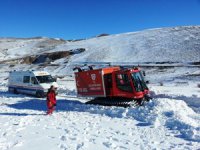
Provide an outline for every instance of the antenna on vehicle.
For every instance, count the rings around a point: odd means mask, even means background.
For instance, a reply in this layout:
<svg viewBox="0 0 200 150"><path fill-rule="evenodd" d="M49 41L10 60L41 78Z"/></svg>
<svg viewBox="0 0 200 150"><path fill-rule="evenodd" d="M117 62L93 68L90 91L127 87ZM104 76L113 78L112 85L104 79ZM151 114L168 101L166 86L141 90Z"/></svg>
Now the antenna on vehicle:
<svg viewBox="0 0 200 150"><path fill-rule="evenodd" d="M77 67L73 68L73 71L78 70L78 72L82 72L83 71L80 67Z"/></svg>
<svg viewBox="0 0 200 150"><path fill-rule="evenodd" d="M111 62L108 62L108 66L111 66Z"/></svg>
<svg viewBox="0 0 200 150"><path fill-rule="evenodd" d="M88 66L89 69L92 70L93 70L93 67L92 66Z"/></svg>

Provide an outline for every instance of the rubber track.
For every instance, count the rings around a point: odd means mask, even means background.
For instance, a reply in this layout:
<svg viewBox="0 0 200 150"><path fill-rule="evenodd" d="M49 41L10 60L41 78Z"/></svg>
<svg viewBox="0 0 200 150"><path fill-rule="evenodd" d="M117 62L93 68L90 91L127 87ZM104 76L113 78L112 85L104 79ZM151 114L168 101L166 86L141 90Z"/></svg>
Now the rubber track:
<svg viewBox="0 0 200 150"><path fill-rule="evenodd" d="M101 105L106 106L110 106L125 107L135 107L143 105L144 103L143 101L139 102L141 101L132 100L128 99L127 100L123 99L119 99L103 98L94 98L96 99L86 102L86 104Z"/></svg>

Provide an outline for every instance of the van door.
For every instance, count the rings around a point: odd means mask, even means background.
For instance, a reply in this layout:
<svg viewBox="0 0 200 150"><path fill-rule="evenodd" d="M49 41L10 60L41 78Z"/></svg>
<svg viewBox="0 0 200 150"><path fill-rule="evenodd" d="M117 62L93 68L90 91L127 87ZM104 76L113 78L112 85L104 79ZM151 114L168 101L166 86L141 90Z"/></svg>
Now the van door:
<svg viewBox="0 0 200 150"><path fill-rule="evenodd" d="M36 90L38 87L38 82L36 78L37 77L31 77L31 81L30 85L32 89L33 87L33 91L31 91L32 96L33 95L36 95L37 90ZM34 91L34 89L35 89L35 90Z"/></svg>

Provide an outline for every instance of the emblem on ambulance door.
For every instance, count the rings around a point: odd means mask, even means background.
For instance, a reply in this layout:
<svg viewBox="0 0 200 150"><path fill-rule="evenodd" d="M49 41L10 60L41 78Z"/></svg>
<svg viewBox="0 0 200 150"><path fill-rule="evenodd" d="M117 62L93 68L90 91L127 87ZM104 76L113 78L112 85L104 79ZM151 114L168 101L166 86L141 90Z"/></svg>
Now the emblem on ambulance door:
<svg viewBox="0 0 200 150"><path fill-rule="evenodd" d="M94 82L96 79L96 74L91 74L91 78Z"/></svg>

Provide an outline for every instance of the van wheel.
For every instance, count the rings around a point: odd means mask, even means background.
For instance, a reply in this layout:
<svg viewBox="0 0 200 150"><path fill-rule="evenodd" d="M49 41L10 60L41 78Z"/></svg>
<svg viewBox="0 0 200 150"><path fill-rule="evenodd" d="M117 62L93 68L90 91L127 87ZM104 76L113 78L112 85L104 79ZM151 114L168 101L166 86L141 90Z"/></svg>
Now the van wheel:
<svg viewBox="0 0 200 150"><path fill-rule="evenodd" d="M14 89L13 92L14 94L18 94L17 89Z"/></svg>
<svg viewBox="0 0 200 150"><path fill-rule="evenodd" d="M36 91L36 97L40 98L44 97L42 92L38 91Z"/></svg>
<svg viewBox="0 0 200 150"><path fill-rule="evenodd" d="M10 88L8 88L8 92L10 93L14 93L14 90Z"/></svg>

